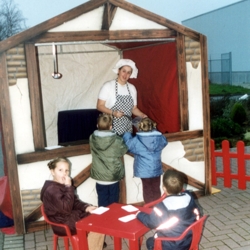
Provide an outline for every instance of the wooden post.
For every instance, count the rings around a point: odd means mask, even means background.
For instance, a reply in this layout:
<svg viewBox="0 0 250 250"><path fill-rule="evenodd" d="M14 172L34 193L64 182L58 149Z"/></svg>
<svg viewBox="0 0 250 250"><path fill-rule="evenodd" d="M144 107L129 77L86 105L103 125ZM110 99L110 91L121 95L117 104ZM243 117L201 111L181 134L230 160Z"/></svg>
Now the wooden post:
<svg viewBox="0 0 250 250"><path fill-rule="evenodd" d="M11 112L10 102L8 81L7 68L6 57L6 53L2 53L0 56L0 66L1 64L0 71L0 109L2 128L2 141L4 156L7 168L9 185L10 187L10 191L13 210L13 217L15 228L17 234L24 234L24 223L22 213L22 209L20 191L18 174L16 156L15 148L14 143L14 136Z"/></svg>

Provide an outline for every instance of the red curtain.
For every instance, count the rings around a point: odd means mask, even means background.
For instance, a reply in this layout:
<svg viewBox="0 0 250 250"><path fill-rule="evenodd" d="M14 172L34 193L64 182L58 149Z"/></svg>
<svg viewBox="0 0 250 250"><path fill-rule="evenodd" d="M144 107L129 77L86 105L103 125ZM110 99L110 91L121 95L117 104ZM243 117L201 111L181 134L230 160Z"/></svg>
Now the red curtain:
<svg viewBox="0 0 250 250"><path fill-rule="evenodd" d="M123 52L123 58L134 60L138 68L138 74L137 79L131 79L128 81L135 85L137 90L138 106L139 109L146 114L153 120L157 122L157 128L161 133L179 132L180 130L179 114L178 81L177 67L176 50L176 43L167 43L148 47L131 50Z"/></svg>
<svg viewBox="0 0 250 250"><path fill-rule="evenodd" d="M4 215L12 219L13 217L12 209L12 205L11 201L9 185L7 176L4 176L0 177L0 211L4 213Z"/></svg>

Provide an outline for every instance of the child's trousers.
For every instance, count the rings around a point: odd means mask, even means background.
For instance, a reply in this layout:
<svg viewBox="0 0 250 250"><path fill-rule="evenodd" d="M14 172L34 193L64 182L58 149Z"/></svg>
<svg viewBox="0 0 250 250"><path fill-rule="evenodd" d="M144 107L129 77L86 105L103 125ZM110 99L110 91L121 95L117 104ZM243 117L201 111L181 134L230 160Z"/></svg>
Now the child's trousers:
<svg viewBox="0 0 250 250"><path fill-rule="evenodd" d="M144 202L147 203L151 202L158 199L161 195L160 184L161 176L157 176L159 177L147 178L141 178L142 182L143 194Z"/></svg>

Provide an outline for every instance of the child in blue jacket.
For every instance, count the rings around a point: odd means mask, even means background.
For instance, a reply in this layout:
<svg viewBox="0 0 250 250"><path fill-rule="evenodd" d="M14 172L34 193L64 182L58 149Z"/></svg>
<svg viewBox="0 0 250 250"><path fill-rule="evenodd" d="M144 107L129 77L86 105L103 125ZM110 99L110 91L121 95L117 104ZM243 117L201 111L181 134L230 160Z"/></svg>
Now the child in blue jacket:
<svg viewBox="0 0 250 250"><path fill-rule="evenodd" d="M141 178L142 184L144 202L148 203L157 199L161 197L160 183L160 179L163 172L162 168L161 155L163 149L167 144L167 139L160 132L156 130L156 123L147 117L140 121L138 126L139 132L133 137L131 133L127 132L123 135L124 141L128 148L128 152L134 154L134 176Z"/></svg>
<svg viewBox="0 0 250 250"><path fill-rule="evenodd" d="M199 207L198 206L194 199L188 191L183 191L183 187L184 181L183 175L179 172L175 170L167 170L163 176L163 190L167 196L163 201L157 204L153 207L153 211L149 214L142 212L138 212L136 216L143 224L152 229L156 229L154 237L148 238L146 243L148 250L154 250L154 238L161 237L176 237L182 234L186 228L190 226L194 222L199 219L200 215ZM192 237L191 231L183 240L179 241L162 241L162 250L173 249L184 250L189 249L191 243Z"/></svg>

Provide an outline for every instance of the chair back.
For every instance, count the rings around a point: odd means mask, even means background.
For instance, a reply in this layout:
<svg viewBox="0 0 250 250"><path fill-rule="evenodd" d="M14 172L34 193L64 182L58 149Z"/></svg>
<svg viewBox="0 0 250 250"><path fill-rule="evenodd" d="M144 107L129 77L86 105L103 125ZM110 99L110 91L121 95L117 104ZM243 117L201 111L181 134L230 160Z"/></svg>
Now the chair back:
<svg viewBox="0 0 250 250"><path fill-rule="evenodd" d="M163 193L161 197L156 200L153 201L145 204L144 203L143 207L147 207L148 208L152 207L160 202L165 199L167 195L164 193Z"/></svg>
<svg viewBox="0 0 250 250"><path fill-rule="evenodd" d="M78 239L77 235L73 235L72 237L70 230L68 226L64 224L57 223L50 221L45 213L44 209L44 205L42 203L41 207L41 211L42 215L43 216L45 221L50 225L53 226L51 225L64 228L66 233L66 236L61 236L55 234L54 232L54 235L58 236L56 237L61 237L65 238L67 237L70 241L72 245L74 250L78 250Z"/></svg>
<svg viewBox="0 0 250 250"><path fill-rule="evenodd" d="M71 237L71 233L69 227L67 225L63 224L61 224L50 221L44 211L44 206L42 203L41 207L41 211L45 221L49 224L52 225L60 227L63 227L65 230L66 234L69 238Z"/></svg>
<svg viewBox="0 0 250 250"><path fill-rule="evenodd" d="M199 246L199 244L202 234L204 224L206 219L207 219L208 215L205 215L202 217L197 221L192 224L189 228L191 231L192 229L192 242L190 248L191 249L196 249L198 250Z"/></svg>
<svg viewBox="0 0 250 250"><path fill-rule="evenodd" d="M189 250L198 250L199 248L199 244L202 234L203 226L208 216L209 215L205 215L193 223L178 237L161 237L155 238L155 241L154 250L158 250L162 249L162 241L178 241L184 239L184 238L190 230L191 232L192 230L192 241Z"/></svg>

